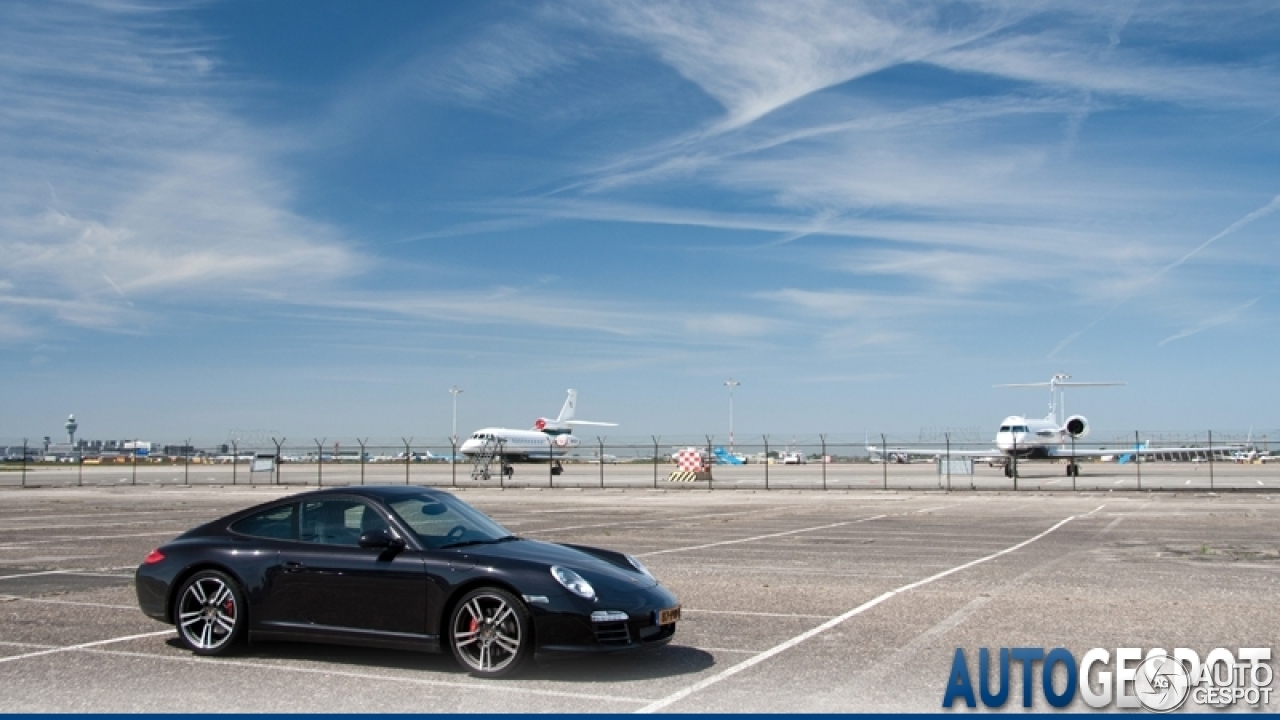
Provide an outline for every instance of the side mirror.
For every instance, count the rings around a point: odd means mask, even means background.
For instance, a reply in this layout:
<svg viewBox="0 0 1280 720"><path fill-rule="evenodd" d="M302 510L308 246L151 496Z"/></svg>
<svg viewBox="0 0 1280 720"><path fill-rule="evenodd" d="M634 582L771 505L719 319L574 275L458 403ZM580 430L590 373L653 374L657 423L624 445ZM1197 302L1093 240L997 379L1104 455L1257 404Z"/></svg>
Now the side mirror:
<svg viewBox="0 0 1280 720"><path fill-rule="evenodd" d="M376 529L363 533L360 537L358 543L361 548L382 549L399 549L404 547L405 543L402 539L397 537L387 529Z"/></svg>

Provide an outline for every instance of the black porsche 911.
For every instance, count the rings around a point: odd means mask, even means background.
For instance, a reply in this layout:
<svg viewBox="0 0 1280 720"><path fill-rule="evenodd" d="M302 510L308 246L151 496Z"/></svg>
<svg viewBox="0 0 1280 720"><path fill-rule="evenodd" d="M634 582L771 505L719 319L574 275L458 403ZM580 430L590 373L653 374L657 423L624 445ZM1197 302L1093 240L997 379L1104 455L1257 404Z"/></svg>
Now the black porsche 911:
<svg viewBox="0 0 1280 720"><path fill-rule="evenodd" d="M421 487L351 487L309 492L265 503L194 528L150 553L135 574L140 609L152 618L177 626L180 640L198 655L222 655L244 640L298 640L449 652L474 675L496 677L512 674L536 653L619 651L664 644L671 640L681 613L678 601L638 560L626 554L591 547L557 544L516 537L484 514L449 493Z"/></svg>

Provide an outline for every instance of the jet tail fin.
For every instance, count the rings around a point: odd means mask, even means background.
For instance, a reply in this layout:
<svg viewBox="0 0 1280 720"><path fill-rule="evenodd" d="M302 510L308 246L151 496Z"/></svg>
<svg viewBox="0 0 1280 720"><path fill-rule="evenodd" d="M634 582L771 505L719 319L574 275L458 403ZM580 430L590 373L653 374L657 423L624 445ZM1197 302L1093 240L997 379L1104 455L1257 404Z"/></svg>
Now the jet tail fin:
<svg viewBox="0 0 1280 720"><path fill-rule="evenodd" d="M718 464L740 465L744 464L742 460L725 451L722 447L715 447L713 450L713 454Z"/></svg>
<svg viewBox="0 0 1280 720"><path fill-rule="evenodd" d="M569 389L567 398L556 420L557 423L563 423L573 419L576 409L576 405L577 391L573 389Z"/></svg>

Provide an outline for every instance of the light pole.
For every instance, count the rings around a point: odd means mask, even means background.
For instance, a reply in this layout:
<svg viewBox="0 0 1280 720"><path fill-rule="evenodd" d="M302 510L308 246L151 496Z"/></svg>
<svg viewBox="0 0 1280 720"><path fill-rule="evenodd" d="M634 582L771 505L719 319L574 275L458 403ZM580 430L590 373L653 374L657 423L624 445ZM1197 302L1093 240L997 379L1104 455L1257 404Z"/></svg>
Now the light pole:
<svg viewBox="0 0 1280 720"><path fill-rule="evenodd" d="M730 454L734 453L733 411L733 401L734 389L741 383L731 378L723 383L729 390L729 430Z"/></svg>
<svg viewBox="0 0 1280 720"><path fill-rule="evenodd" d="M451 439L455 445L457 441L456 422L457 396L464 391L456 386L449 387L449 392L453 397L453 414Z"/></svg>

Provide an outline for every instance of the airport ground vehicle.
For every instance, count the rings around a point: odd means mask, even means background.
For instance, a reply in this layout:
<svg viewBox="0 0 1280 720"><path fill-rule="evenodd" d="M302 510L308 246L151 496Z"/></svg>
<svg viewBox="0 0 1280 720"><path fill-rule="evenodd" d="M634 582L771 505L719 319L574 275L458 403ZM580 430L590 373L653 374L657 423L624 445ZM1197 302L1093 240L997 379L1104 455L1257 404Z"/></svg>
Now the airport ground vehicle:
<svg viewBox="0 0 1280 720"><path fill-rule="evenodd" d="M611 652L664 644L673 638L681 608L675 596L657 582L638 560L620 552L518 538L476 509L448 493L425 487L332 488L296 495L249 508L195 528L151 552L135 573L140 608L150 617L177 626L179 639L197 655L223 655L244 640L296 640L450 652L465 669L478 676L498 677L514 673L536 653Z"/></svg>

